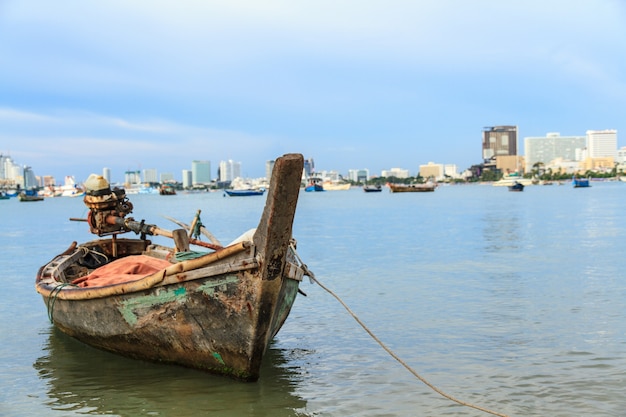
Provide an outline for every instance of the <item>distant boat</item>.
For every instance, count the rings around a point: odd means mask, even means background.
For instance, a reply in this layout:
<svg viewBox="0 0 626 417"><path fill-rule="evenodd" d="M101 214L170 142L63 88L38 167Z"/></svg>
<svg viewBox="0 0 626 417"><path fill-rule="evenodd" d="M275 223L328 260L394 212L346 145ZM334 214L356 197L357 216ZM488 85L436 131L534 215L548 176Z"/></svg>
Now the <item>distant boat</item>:
<svg viewBox="0 0 626 417"><path fill-rule="evenodd" d="M308 185L305 187L305 191L308 192L316 192L325 191L323 186L320 182L320 178L310 178L309 181Z"/></svg>
<svg viewBox="0 0 626 417"><path fill-rule="evenodd" d="M10 199L10 196L5 193L7 192L1 191L0 192L0 200L6 200Z"/></svg>
<svg viewBox="0 0 626 417"><path fill-rule="evenodd" d="M381 185L364 185L363 187L363 191L366 192L381 192L382 190L382 189Z"/></svg>
<svg viewBox="0 0 626 417"><path fill-rule="evenodd" d="M509 191L518 192L520 192L524 190L524 184L521 183L516 181L513 185L508 186Z"/></svg>
<svg viewBox="0 0 626 417"><path fill-rule="evenodd" d="M37 193L29 191L23 191L19 193L17 197L19 201L24 202L44 201L44 197L37 195Z"/></svg>
<svg viewBox="0 0 626 417"><path fill-rule="evenodd" d="M531 185L533 182L533 180L528 178L524 178L518 173L514 173L510 174L506 174L498 181L496 181L491 185L496 186L506 186L508 187L514 185L515 183L519 183L525 186Z"/></svg>
<svg viewBox="0 0 626 417"><path fill-rule="evenodd" d="M572 177L572 184L574 188L583 188L590 187L589 179Z"/></svg>
<svg viewBox="0 0 626 417"><path fill-rule="evenodd" d="M435 183L413 184L395 184L389 183L388 185L392 193L409 192L434 192L437 186Z"/></svg>
<svg viewBox="0 0 626 417"><path fill-rule="evenodd" d="M225 189L224 191L227 195L232 197L239 196L256 196L263 195L265 191L264 187L259 189Z"/></svg>
<svg viewBox="0 0 626 417"><path fill-rule="evenodd" d="M176 195L176 191L173 185L169 184L162 184L160 188L159 189L159 194L162 195Z"/></svg>
<svg viewBox="0 0 626 417"><path fill-rule="evenodd" d="M346 182L336 181L325 181L322 185L323 189L326 191L332 191L349 190L351 186L351 184Z"/></svg>

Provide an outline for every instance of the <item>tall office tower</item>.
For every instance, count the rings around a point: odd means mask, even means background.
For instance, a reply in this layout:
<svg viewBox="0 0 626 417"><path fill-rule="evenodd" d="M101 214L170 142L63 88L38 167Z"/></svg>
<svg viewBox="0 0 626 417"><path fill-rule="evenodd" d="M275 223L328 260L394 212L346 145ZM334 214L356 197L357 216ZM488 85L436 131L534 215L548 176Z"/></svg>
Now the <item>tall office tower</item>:
<svg viewBox="0 0 626 417"><path fill-rule="evenodd" d="M192 187L193 182L192 181L193 177L192 176L192 172L189 170L182 170L182 182L183 188L188 188Z"/></svg>
<svg viewBox="0 0 626 417"><path fill-rule="evenodd" d="M111 182L111 171L109 168L105 167L104 169L103 167L103 171L102 175L105 180L110 184Z"/></svg>
<svg viewBox="0 0 626 417"><path fill-rule="evenodd" d="M312 158L304 160L304 172L306 176L310 176L313 172L315 172L314 160Z"/></svg>
<svg viewBox="0 0 626 417"><path fill-rule="evenodd" d="M482 134L482 154L484 162L493 161L500 156L513 156L517 155L517 144L518 130L517 126L494 126L490 127L484 127Z"/></svg>
<svg viewBox="0 0 626 417"><path fill-rule="evenodd" d="M232 160L227 161L220 161L219 168L219 181L223 182L228 181L232 181L236 178L241 176L241 162L235 162Z"/></svg>
<svg viewBox="0 0 626 417"><path fill-rule="evenodd" d="M588 157L593 158L602 158L609 157L616 158L617 154L617 130L588 130L586 133L587 141Z"/></svg>
<svg viewBox="0 0 626 417"><path fill-rule="evenodd" d="M193 160L192 163L192 184L194 185L198 184L203 185L210 184L211 180L210 161L204 160Z"/></svg>
<svg viewBox="0 0 626 417"><path fill-rule="evenodd" d="M30 166L24 166L23 169L23 185L25 189L33 188L38 186L39 185L32 169Z"/></svg>
<svg viewBox="0 0 626 417"><path fill-rule="evenodd" d="M348 177L351 181L364 183L365 182L370 179L369 170L367 169L350 169L348 172Z"/></svg>
<svg viewBox="0 0 626 417"><path fill-rule="evenodd" d="M143 176L144 182L149 183L154 183L158 182L158 178L157 171L155 168L150 168L148 169L144 169L143 172Z"/></svg>
<svg viewBox="0 0 626 417"><path fill-rule="evenodd" d="M268 182L271 181L272 172L274 167L275 161L276 160L267 160L265 166L265 177Z"/></svg>
<svg viewBox="0 0 626 417"><path fill-rule="evenodd" d="M547 166L554 160L559 159L566 161L576 161L581 159L582 151L586 146L586 138L583 136L562 136L557 132L547 133L545 137L528 137L524 138L525 163L525 172L531 172L535 164L542 163Z"/></svg>

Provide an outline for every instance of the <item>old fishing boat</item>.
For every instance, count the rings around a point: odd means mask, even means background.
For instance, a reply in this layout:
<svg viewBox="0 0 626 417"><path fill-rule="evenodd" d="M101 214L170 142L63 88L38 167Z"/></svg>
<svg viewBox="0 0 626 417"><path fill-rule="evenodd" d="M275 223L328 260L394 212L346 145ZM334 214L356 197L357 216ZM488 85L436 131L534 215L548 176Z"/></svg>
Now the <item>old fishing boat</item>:
<svg viewBox="0 0 626 417"><path fill-rule="evenodd" d="M187 235L199 222L171 232L129 217L133 207L122 189L112 189L103 177L93 176L86 183L87 191L84 201L89 210L86 222L99 239L78 245L74 242L68 249L40 268L36 278L36 291L42 295L51 321L63 332L89 345L133 358L181 365L248 381L258 380L263 355L269 343L284 323L298 293L298 287L307 269L295 252L292 228L300 186L303 158L301 154L288 154L276 160L265 206L257 228L244 234L229 246L200 241ZM146 238L148 234L172 237L175 247L156 245ZM207 253L189 252L190 243L214 250ZM119 234L131 231L140 234L139 238L118 238Z"/></svg>
<svg viewBox="0 0 626 417"><path fill-rule="evenodd" d="M411 184L394 184L390 183L386 185L390 188L390 192L394 193L407 192L434 192L437 186L435 183Z"/></svg>

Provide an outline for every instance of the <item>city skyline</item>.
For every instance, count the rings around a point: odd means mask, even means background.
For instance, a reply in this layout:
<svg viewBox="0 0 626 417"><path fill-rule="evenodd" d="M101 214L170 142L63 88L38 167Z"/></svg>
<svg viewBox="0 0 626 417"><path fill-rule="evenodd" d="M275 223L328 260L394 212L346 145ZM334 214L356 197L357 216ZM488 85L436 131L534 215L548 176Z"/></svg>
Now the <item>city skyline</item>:
<svg viewBox="0 0 626 417"><path fill-rule="evenodd" d="M482 162L480 142L483 126L518 125L520 138L541 136L554 131L566 136L582 135L587 130L626 130L622 109L626 107L626 34L623 29L626 4L613 0L574 3L562 0L516 2L435 0L378 2L347 0L342 2L270 0L262 3L238 0L223 3L188 0L174 4L138 2L79 3L63 0L54 3L7 0L1 8L0 81L0 152L34 168L39 175L86 177L106 166L117 172L153 167L177 175L194 159L242 161L242 177L264 177L264 162L293 151L315 159L319 170L369 169L372 174L399 166L416 173L421 163L455 164L461 171ZM626 145L622 137L617 147Z"/></svg>

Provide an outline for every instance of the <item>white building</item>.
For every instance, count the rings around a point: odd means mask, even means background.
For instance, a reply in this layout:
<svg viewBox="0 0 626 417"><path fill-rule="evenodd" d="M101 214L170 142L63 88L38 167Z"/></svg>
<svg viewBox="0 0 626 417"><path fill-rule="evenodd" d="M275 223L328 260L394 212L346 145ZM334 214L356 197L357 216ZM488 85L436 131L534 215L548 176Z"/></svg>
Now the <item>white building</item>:
<svg viewBox="0 0 626 417"><path fill-rule="evenodd" d="M219 168L219 181L221 182L232 181L236 178L241 177L241 162L234 162L232 159L227 161L220 161Z"/></svg>
<svg viewBox="0 0 626 417"><path fill-rule="evenodd" d="M183 188L191 188L193 183L192 180L193 180L192 173L190 170L182 170L182 182Z"/></svg>
<svg viewBox="0 0 626 417"><path fill-rule="evenodd" d="M527 173L532 171L534 165L538 163L543 163L546 168L553 160L559 159L562 161L582 161L584 158L584 152L587 140L585 136L561 136L560 133L547 133L545 137L524 137L525 161L525 167L524 171Z"/></svg>
<svg viewBox="0 0 626 417"><path fill-rule="evenodd" d="M143 169L143 174L144 182L149 183L154 183L158 182L158 179L157 170L154 168Z"/></svg>
<svg viewBox="0 0 626 417"><path fill-rule="evenodd" d="M110 184L111 182L111 171L109 168L105 167L104 169L103 167L102 175L105 180Z"/></svg>
<svg viewBox="0 0 626 417"><path fill-rule="evenodd" d="M411 176L409 174L409 170L398 168L392 168L389 170L384 170L381 172L381 176L384 177L409 178L407 177Z"/></svg>
<svg viewBox="0 0 626 417"><path fill-rule="evenodd" d="M349 180L358 183L360 182L363 183L370 179L369 171L368 169L352 169L348 171L348 176Z"/></svg>
<svg viewBox="0 0 626 417"><path fill-rule="evenodd" d="M589 130L586 132L588 153L588 158L604 158L608 157L617 158L617 130L608 129L606 130Z"/></svg>

